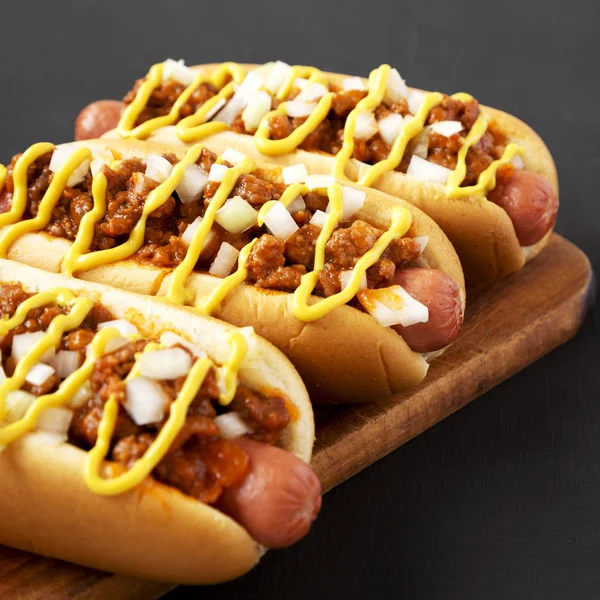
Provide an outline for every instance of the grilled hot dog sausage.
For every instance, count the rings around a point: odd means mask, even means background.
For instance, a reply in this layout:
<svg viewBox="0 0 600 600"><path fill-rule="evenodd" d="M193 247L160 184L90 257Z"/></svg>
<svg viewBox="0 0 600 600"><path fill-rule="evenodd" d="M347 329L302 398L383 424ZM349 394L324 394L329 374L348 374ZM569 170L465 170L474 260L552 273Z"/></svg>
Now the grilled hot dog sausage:
<svg viewBox="0 0 600 600"><path fill-rule="evenodd" d="M429 308L429 320L424 323L419 323L406 327L399 325L392 326L404 339L412 350L419 352L431 352L445 347L457 337L463 320L462 307L459 289L456 283L440 270L425 268L407 268L396 270L394 282L402 287L414 298Z"/></svg>
<svg viewBox="0 0 600 600"><path fill-rule="evenodd" d="M237 438L237 442L250 457L250 468L244 479L236 485L225 489L219 503L219 508L231 516L247 530L254 539L263 545L272 548L288 547L305 536L321 507L321 489L319 481L313 470L305 463L290 453L280 448L245 438Z"/></svg>
<svg viewBox="0 0 600 600"><path fill-rule="evenodd" d="M99 100L88 105L80 112L75 121L75 140L81 140L97 138L103 134L117 126L125 105L122 102L114 100Z"/></svg>

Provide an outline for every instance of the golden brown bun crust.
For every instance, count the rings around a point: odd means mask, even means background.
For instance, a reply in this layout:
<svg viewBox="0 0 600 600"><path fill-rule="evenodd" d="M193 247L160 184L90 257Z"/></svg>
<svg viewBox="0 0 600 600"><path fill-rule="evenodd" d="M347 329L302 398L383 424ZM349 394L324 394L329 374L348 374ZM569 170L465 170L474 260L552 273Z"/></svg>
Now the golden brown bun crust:
<svg viewBox="0 0 600 600"><path fill-rule="evenodd" d="M33 433L25 436L0 453L0 475L4 491L0 496L0 543L97 568L146 578L192 584L214 583L231 579L248 571L260 558L262 550L243 528L226 515L171 488L150 480L130 492L112 497L100 496L90 491L83 481L82 472L85 455L83 451L43 433ZM40 271L11 261L0 260L0 281L20 281L31 292L59 286L73 289L99 300L117 316L131 318L145 335L154 336L167 329L183 335L212 355L223 343L225 334L231 327L212 318L201 317L189 310L166 305L159 301L113 288ZM257 339L257 362L239 372L241 382L255 389L280 390L298 408L298 419L286 429L282 438L282 446L306 462L310 461L314 436L314 422L311 405L303 383L287 358L265 340Z"/></svg>
<svg viewBox="0 0 600 600"><path fill-rule="evenodd" d="M471 197L454 199L445 196L445 186L420 180L398 172L392 172L380 177L375 184L377 188L392 195L407 200L428 214L444 231L460 256L467 281L473 285L488 282L516 271L537 254L548 242L551 232L532 247L522 248L519 243L511 220L502 208L481 198ZM490 116L510 141L522 145L525 150L525 168L539 174L547 180L558 196L558 181L556 169L550 152L539 136L527 125L515 117L499 110L482 106L482 111ZM331 173L334 162L332 155L300 150L281 156L263 156L256 148L252 137L231 132L223 132L204 138L201 142L219 154L231 146L256 159L265 159L274 164L285 166L303 162L311 173ZM157 131L149 140L180 146L185 145L177 137L172 127ZM346 175L354 180L368 170L369 166L352 159L347 168ZM332 84L339 85L347 75L324 73ZM213 71L217 64L196 65L195 70ZM258 65L242 65L249 69Z"/></svg>
<svg viewBox="0 0 600 600"><path fill-rule="evenodd" d="M263 290L254 286L240 285L226 299L213 315L236 325L253 325L256 331L286 353L298 369L310 389L322 397L341 402L361 402L380 399L418 384L426 374L428 366L422 355L411 350L396 332L380 325L368 315L352 307L343 306L333 311L326 318L307 324L296 319L291 312L291 295ZM430 218L410 204L394 199L379 191L367 189L368 201L359 215L375 225L388 226L392 205L399 202L413 215L412 233L416 236L429 236L430 240L421 258L424 266L440 269L451 277L460 287L464 308L465 286L460 262L449 240ZM123 261L115 265L102 266L80 274L81 278L120 287L140 293L165 295L169 270L141 265L133 261ZM34 239L24 236L11 247L8 257L28 264L57 271L69 243L39 232ZM144 156L149 153L173 152L173 147L135 140L128 141L103 139L85 141L78 144L93 148L108 147L121 157ZM220 280L209 275L193 274L188 283L193 289L206 291L214 288ZM280 168L257 161L261 176L275 181L280 180ZM174 149L181 156L185 149Z"/></svg>

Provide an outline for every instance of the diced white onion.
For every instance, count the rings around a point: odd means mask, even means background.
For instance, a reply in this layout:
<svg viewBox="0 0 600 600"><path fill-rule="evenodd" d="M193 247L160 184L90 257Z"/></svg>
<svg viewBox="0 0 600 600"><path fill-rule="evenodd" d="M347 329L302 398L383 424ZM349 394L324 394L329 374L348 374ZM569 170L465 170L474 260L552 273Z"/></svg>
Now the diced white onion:
<svg viewBox="0 0 600 600"><path fill-rule="evenodd" d="M429 312L427 307L412 297L399 284L386 288L371 290L366 290L358 294L359 300L366 310L383 326L390 326L399 324L406 327L419 323L427 322L429 318Z"/></svg>
<svg viewBox="0 0 600 600"><path fill-rule="evenodd" d="M73 153L74 153L79 149L73 144L64 144L56 147L52 155L49 165L49 170L54 173L56 173L62 169ZM76 168L70 176L67 182L67 187L74 187L84 180L90 168L90 160L86 159Z"/></svg>
<svg viewBox="0 0 600 600"><path fill-rule="evenodd" d="M423 101L425 97L425 93L419 90L413 89L408 92L407 101L410 112L414 115L416 114L421 106Z"/></svg>
<svg viewBox="0 0 600 600"><path fill-rule="evenodd" d="M349 270L345 270L340 272L340 281L342 290L346 289L350 283L351 280L354 273L353 269ZM363 273L359 285L359 290L367 288L367 280L366 273Z"/></svg>
<svg viewBox="0 0 600 600"><path fill-rule="evenodd" d="M287 63L280 61L275 61L265 82L265 88L272 94L276 94L279 90L288 76L291 67Z"/></svg>
<svg viewBox="0 0 600 600"><path fill-rule="evenodd" d="M317 209L314 213L309 223L318 227L322 229L328 217L327 213Z"/></svg>
<svg viewBox="0 0 600 600"><path fill-rule="evenodd" d="M69 408L63 407L51 407L53 408L48 408L40 413L37 423L37 428L40 430L66 435L68 431L73 415L73 412Z"/></svg>
<svg viewBox="0 0 600 600"><path fill-rule="evenodd" d="M219 429L222 439L230 439L242 436L248 433L252 433L253 429L242 419L238 412L230 412L219 415L213 419Z"/></svg>
<svg viewBox="0 0 600 600"><path fill-rule="evenodd" d="M230 126L233 121L243 110L246 105L247 99L246 94L238 89L229 100L223 109L217 113L213 120L224 122Z"/></svg>
<svg viewBox="0 0 600 600"><path fill-rule="evenodd" d="M246 157L244 154L232 148L228 148L221 156L222 160L231 164L235 166L239 165Z"/></svg>
<svg viewBox="0 0 600 600"><path fill-rule="evenodd" d="M145 352L138 357L137 362L141 376L156 380L173 380L186 375L189 371L192 365L192 360L188 352L181 348L165 348L153 351Z"/></svg>
<svg viewBox="0 0 600 600"><path fill-rule="evenodd" d="M109 353L114 351L129 343L130 340L128 338L120 336L116 336L109 340L106 344L104 349L105 353ZM88 346L91 350L91 344L86 347L86 356L88 355L87 351Z"/></svg>
<svg viewBox="0 0 600 600"><path fill-rule="evenodd" d="M228 167L224 165L217 163L213 163L210 169L208 176L208 181L222 182L224 175L228 172Z"/></svg>
<svg viewBox="0 0 600 600"><path fill-rule="evenodd" d="M300 117L308 117L312 113L316 106L316 104L311 102L307 102L299 100L293 100L285 103L285 109L288 116L293 118Z"/></svg>
<svg viewBox="0 0 600 600"><path fill-rule="evenodd" d="M115 160L115 157L109 149L103 149L96 153L90 165L90 171L94 177L102 168L105 164L110 166Z"/></svg>
<svg viewBox="0 0 600 600"><path fill-rule="evenodd" d="M92 393L91 385L89 381L85 381L70 400L69 402L69 406L74 409L82 407L88 400L91 397Z"/></svg>
<svg viewBox="0 0 600 600"><path fill-rule="evenodd" d="M194 236L200 225L203 219L200 215L191 223L187 226L181 237L182 241L188 246L190 246Z"/></svg>
<svg viewBox="0 0 600 600"><path fill-rule="evenodd" d="M200 349L184 338L171 331L164 331L160 337L160 342L162 346L170 347L180 345L190 351L196 358L201 358L206 356L206 352Z"/></svg>
<svg viewBox="0 0 600 600"><path fill-rule="evenodd" d="M228 276L231 272L238 259L239 251L233 246L227 242L223 241L214 260L209 269L209 273L212 275L223 278Z"/></svg>
<svg viewBox="0 0 600 600"><path fill-rule="evenodd" d="M460 132L463 128L462 122L458 121L440 121L430 125L430 130L442 136L449 137Z"/></svg>
<svg viewBox="0 0 600 600"><path fill-rule="evenodd" d="M305 183L308 176L307 170L304 164L300 164L296 165L283 168L282 172L282 176L285 184L288 185L296 183Z"/></svg>
<svg viewBox="0 0 600 600"><path fill-rule="evenodd" d="M259 90L263 87L265 79L260 73L255 70L248 73L240 85L238 91L247 98L251 94Z"/></svg>
<svg viewBox="0 0 600 600"><path fill-rule="evenodd" d="M426 159L428 155L429 135L429 127L425 127L414 139L413 137L414 143L412 150L413 154L421 158ZM405 121L406 124L406 118Z"/></svg>
<svg viewBox="0 0 600 600"><path fill-rule="evenodd" d="M305 183L309 190L312 191L319 189L325 189L334 184L336 179L330 175L309 175L306 179Z"/></svg>
<svg viewBox="0 0 600 600"><path fill-rule="evenodd" d="M404 126L404 118L399 114L393 112L379 121L379 128L381 136L387 146L391 147L396 139L400 134Z"/></svg>
<svg viewBox="0 0 600 600"><path fill-rule="evenodd" d="M429 241L429 236L419 236L412 239L419 244L420 248L421 255L424 251Z"/></svg>
<svg viewBox="0 0 600 600"><path fill-rule="evenodd" d="M130 322L124 319L116 319L98 324L98 329L101 330L107 328L115 328L121 335L125 337L134 335L139 333L137 328Z"/></svg>
<svg viewBox="0 0 600 600"><path fill-rule="evenodd" d="M354 90L365 91L367 89L364 83L360 77L350 77L342 80L342 86L343 90L348 91Z"/></svg>
<svg viewBox="0 0 600 600"><path fill-rule="evenodd" d="M205 114L205 122L209 121L225 106L227 102L227 98L220 98L209 111Z"/></svg>
<svg viewBox="0 0 600 600"><path fill-rule="evenodd" d="M423 159L419 156L413 155L409 164L406 174L422 180L443 184L445 185L452 171L447 168Z"/></svg>
<svg viewBox="0 0 600 600"><path fill-rule="evenodd" d="M173 167L169 161L160 155L152 154L148 154L146 160L147 168L146 166L145 176L162 184L171 174Z"/></svg>
<svg viewBox="0 0 600 600"><path fill-rule="evenodd" d="M396 68L390 70L387 81L386 92L384 98L384 103L390 104L397 102L407 97L408 93L408 89L405 82L400 75Z"/></svg>
<svg viewBox="0 0 600 600"><path fill-rule="evenodd" d="M40 341L46 334L42 331L31 333L26 333L14 335L12 343L12 355L17 362L21 360L29 349ZM41 357L40 362L48 363L52 360L55 354L55 348L52 347Z"/></svg>
<svg viewBox="0 0 600 600"><path fill-rule="evenodd" d="M305 88L309 83L308 79L304 78L296 78L294 81L293 86L301 90Z"/></svg>
<svg viewBox="0 0 600 600"><path fill-rule="evenodd" d="M369 139L378 132L379 126L373 113L369 111L370 112L362 112L357 115L355 123L354 137L358 139L365 140Z"/></svg>
<svg viewBox="0 0 600 600"><path fill-rule="evenodd" d="M55 369L52 367L43 363L36 363L30 370L25 377L25 381L30 384L34 386L38 386L42 385L45 381L55 373Z"/></svg>
<svg viewBox="0 0 600 600"><path fill-rule="evenodd" d="M5 415L4 413L4 418L10 423L17 421L24 417L29 407L35 400L37 396L21 390L17 390L8 393L5 398L4 405Z"/></svg>
<svg viewBox="0 0 600 600"><path fill-rule="evenodd" d="M320 99L328 93L328 88L324 85L320 83L311 83L304 87L300 93L296 96L295 100L300 101L310 102L314 102Z"/></svg>
<svg viewBox="0 0 600 600"><path fill-rule="evenodd" d="M276 202L266 214L264 220L265 224L274 236L285 241L299 228L288 210L280 202Z"/></svg>
<svg viewBox="0 0 600 600"><path fill-rule="evenodd" d="M186 86L191 84L195 76L195 74L193 70L186 66L183 59L176 61L172 59L168 59L163 62L162 79L164 81L171 79L175 80Z"/></svg>
<svg viewBox="0 0 600 600"><path fill-rule="evenodd" d="M524 167L524 162L522 158L519 154L515 154L511 161L514 166L514 168L519 169L523 169Z"/></svg>
<svg viewBox="0 0 600 600"><path fill-rule="evenodd" d="M130 416L137 426L141 426L159 422L163 419L164 413L169 400L162 387L159 383L151 379L140 376L126 381L126 399L124 406Z"/></svg>
<svg viewBox="0 0 600 600"><path fill-rule="evenodd" d="M201 198L208 181L209 175L199 166L195 164L188 164L184 169L180 182L176 187L176 191L181 202L185 204L199 200Z"/></svg>
<svg viewBox="0 0 600 600"><path fill-rule="evenodd" d="M363 207L366 200L366 191L360 190L347 186L342 186L342 198L343 204L342 217L342 221L348 220L350 218Z"/></svg>
<svg viewBox="0 0 600 600"><path fill-rule="evenodd" d="M246 230L256 224L258 213L249 203L239 196L235 196L230 199L217 211L215 221L230 233L238 234Z"/></svg>
<svg viewBox="0 0 600 600"><path fill-rule="evenodd" d="M298 195L287 207L287 209L290 214L294 214L300 211L305 210L306 205L302 196Z"/></svg>
<svg viewBox="0 0 600 600"><path fill-rule="evenodd" d="M242 113L242 118L246 131L252 131L257 129L261 121L264 117L271 109L272 98L266 91L257 91L248 95L247 99L247 103Z"/></svg>

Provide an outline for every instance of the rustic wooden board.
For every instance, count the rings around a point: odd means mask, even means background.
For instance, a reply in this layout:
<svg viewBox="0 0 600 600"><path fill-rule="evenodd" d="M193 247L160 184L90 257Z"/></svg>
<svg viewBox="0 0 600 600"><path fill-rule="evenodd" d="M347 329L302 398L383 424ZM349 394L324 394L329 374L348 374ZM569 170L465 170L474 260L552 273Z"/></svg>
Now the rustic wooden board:
<svg viewBox="0 0 600 600"><path fill-rule="evenodd" d="M426 381L416 389L385 402L347 406L319 407L316 412L317 436L313 463L325 490L329 490L365 468L572 337L580 326L594 293L593 275L588 259L579 249L558 235L554 235L548 248L518 274L487 289L469 293L466 321L460 338L444 355L433 363ZM117 600L155 599L174 587L105 573L0 547L0 598L93 600L109 598Z"/></svg>

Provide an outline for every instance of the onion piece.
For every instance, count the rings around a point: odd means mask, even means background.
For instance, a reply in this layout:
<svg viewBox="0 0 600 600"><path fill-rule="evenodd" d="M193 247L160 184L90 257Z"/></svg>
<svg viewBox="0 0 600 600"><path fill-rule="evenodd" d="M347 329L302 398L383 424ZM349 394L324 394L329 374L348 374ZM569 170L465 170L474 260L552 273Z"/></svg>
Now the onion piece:
<svg viewBox="0 0 600 600"><path fill-rule="evenodd" d="M224 176L227 172L229 168L227 166L217 163L213 163L210 169L208 176L208 181L222 182Z"/></svg>
<svg viewBox="0 0 600 600"><path fill-rule="evenodd" d="M390 326L399 324L405 327L430 320L428 307L418 301L411 296L400 285L394 285L387 288L362 290L357 295L360 302L367 311L383 326Z"/></svg>
<svg viewBox="0 0 600 600"><path fill-rule="evenodd" d="M177 186L175 191L177 192L179 199L184 205L199 200L202 196L205 188L208 182L209 174L198 165L194 164L188 164L184 169L180 182Z"/></svg>
<svg viewBox="0 0 600 600"><path fill-rule="evenodd" d="M418 112L422 104L426 94L419 90L413 89L408 92L407 101L410 112L414 115Z"/></svg>
<svg viewBox="0 0 600 600"><path fill-rule="evenodd" d="M148 154L146 160L147 168L146 166L145 176L162 184L171 174L173 167L169 161L160 155L154 154Z"/></svg>
<svg viewBox="0 0 600 600"><path fill-rule="evenodd" d="M136 425L141 426L159 422L163 419L166 407L169 402L168 397L159 383L151 379L140 376L126 381L126 399L123 406Z"/></svg>
<svg viewBox="0 0 600 600"><path fill-rule="evenodd" d="M204 121L206 122L210 121L227 103L227 99L222 97L218 100L210 110L205 114Z"/></svg>
<svg viewBox="0 0 600 600"><path fill-rule="evenodd" d="M227 162L235 166L239 165L246 157L244 154L232 148L228 148L221 156L222 161Z"/></svg>
<svg viewBox="0 0 600 600"><path fill-rule="evenodd" d="M300 211L305 210L306 206L303 197L299 194L287 207L288 212L292 215Z"/></svg>
<svg viewBox="0 0 600 600"><path fill-rule="evenodd" d="M299 100L293 100L285 103L285 109L288 116L292 118L301 117L307 117L311 115L317 104L311 102L307 102Z"/></svg>
<svg viewBox="0 0 600 600"><path fill-rule="evenodd" d="M129 343L130 341L127 337L117 336L108 341L104 348L105 353L109 353L114 351ZM87 348L89 347L91 351L91 343L86 349L86 357L87 355Z"/></svg>
<svg viewBox="0 0 600 600"><path fill-rule="evenodd" d="M295 87L301 90L303 90L308 84L309 86L309 80L305 78L299 78L301 77L294 79L293 86Z"/></svg>
<svg viewBox="0 0 600 600"><path fill-rule="evenodd" d="M423 180L443 184L445 185L452 171L447 168L423 159L413 154L407 170L407 175Z"/></svg>
<svg viewBox="0 0 600 600"><path fill-rule="evenodd" d="M515 169L523 169L524 167L524 162L522 158L519 154L515 154L512 159L511 161Z"/></svg>
<svg viewBox="0 0 600 600"><path fill-rule="evenodd" d="M202 350L181 336L171 331L166 331L160 334L160 342L162 346L170 347L179 345L187 349L197 358L202 358L206 357L206 352Z"/></svg>
<svg viewBox="0 0 600 600"><path fill-rule="evenodd" d="M223 278L228 276L231 272L238 259L239 251L233 246L224 240L221 245L214 260L209 269L209 274Z"/></svg>
<svg viewBox="0 0 600 600"><path fill-rule="evenodd" d="M248 229L257 223L258 212L245 200L239 196L236 196L226 201L224 205L217 211L215 221L230 233L238 234Z"/></svg>
<svg viewBox="0 0 600 600"><path fill-rule="evenodd" d="M264 86L265 78L256 70L249 72L239 86L238 90L241 94L247 98L251 94L261 89Z"/></svg>
<svg viewBox="0 0 600 600"><path fill-rule="evenodd" d="M248 433L252 433L254 430L243 420L238 412L230 412L219 415L213 419L219 430L220 434L223 439L230 439L242 436Z"/></svg>
<svg viewBox="0 0 600 600"><path fill-rule="evenodd" d="M140 371L141 376L154 380L173 380L187 375L192 365L192 360L189 353L185 349L174 347L176 348L166 348L142 353L136 361Z"/></svg>
<svg viewBox="0 0 600 600"><path fill-rule="evenodd" d="M202 221L202 217L197 217L194 221L187 226L185 230L181 236L181 240L189 247L192 242L196 232L200 226ZM211 229L207 234L202 244L201 251L209 245L212 241L216 233Z"/></svg>
<svg viewBox="0 0 600 600"><path fill-rule="evenodd" d="M107 328L115 328L121 335L125 337L134 335L139 333L135 325L128 321L124 319L118 319L114 320L98 323L98 331Z"/></svg>
<svg viewBox="0 0 600 600"><path fill-rule="evenodd" d="M305 183L308 176L308 173L305 164L298 164L296 165L283 168L282 173L283 180L286 185L290 185L296 183Z"/></svg>
<svg viewBox="0 0 600 600"><path fill-rule="evenodd" d="M413 240L419 244L420 248L421 255L424 251L429 241L429 236L417 236L419 237L414 237Z"/></svg>
<svg viewBox="0 0 600 600"><path fill-rule="evenodd" d="M266 91L257 91L248 95L247 103L242 113L242 118L246 131L252 131L257 129L264 116L271 110L272 98Z"/></svg>
<svg viewBox="0 0 600 600"><path fill-rule="evenodd" d="M11 352L14 359L18 362L24 357L26 353L31 347L40 342L46 333L42 331L31 333L26 333L14 335L12 343L12 348ZM55 354L55 348L51 346L40 359L40 362L47 363L51 361Z"/></svg>
<svg viewBox="0 0 600 600"><path fill-rule="evenodd" d="M66 436L73 416L73 411L65 407L54 407L43 410L38 418L37 425L37 429L54 433L63 434Z"/></svg>
<svg viewBox="0 0 600 600"><path fill-rule="evenodd" d="M99 171L101 170L104 165L110 166L115 160L113 153L108 149L102 149L94 154L94 157L90 164L90 169L92 176L96 176Z"/></svg>
<svg viewBox="0 0 600 600"><path fill-rule="evenodd" d="M350 283L352 277L354 273L354 269L346 270L340 271L340 276L341 290L346 289ZM367 287L367 280L366 273L364 273L359 283L359 290L366 289Z"/></svg>
<svg viewBox="0 0 600 600"><path fill-rule="evenodd" d="M40 386L49 378L55 373L55 369L52 367L43 363L37 363L30 369L25 378L26 382L34 386Z"/></svg>
<svg viewBox="0 0 600 600"><path fill-rule="evenodd" d="M434 123L429 126L431 131L443 136L449 137L462 131L463 127L462 123L459 121L454 121L448 120Z"/></svg>
<svg viewBox="0 0 600 600"><path fill-rule="evenodd" d="M383 140L388 147L391 147L396 139L400 134L404 126L404 120L401 114L393 113L380 120L379 125L380 134Z"/></svg>
<svg viewBox="0 0 600 600"><path fill-rule="evenodd" d="M309 190L312 191L319 189L325 189L329 187L335 183L335 178L330 175L318 175L309 175L306 179L305 183Z"/></svg>
<svg viewBox="0 0 600 600"><path fill-rule="evenodd" d="M74 144L68 143L70 144L63 144L56 147L51 157L49 165L49 170L54 173L60 171L69 159L78 149ZM67 187L74 187L83 181L87 175L91 164L90 160L86 159L72 172L67 182Z"/></svg>
<svg viewBox="0 0 600 600"><path fill-rule="evenodd" d="M215 121L222 121L229 125L231 125L233 121L243 110L246 105L247 99L246 94L238 88L228 101L223 109L220 110L213 119Z"/></svg>
<svg viewBox="0 0 600 600"><path fill-rule="evenodd" d="M318 227L322 228L327 220L328 214L320 210L316 210L313 215L309 222L309 223Z"/></svg>
<svg viewBox="0 0 600 600"><path fill-rule="evenodd" d="M344 221L350 218L363 207L366 200L366 192L362 190L357 189L347 186L342 186L342 197L343 207L341 220Z"/></svg>
<svg viewBox="0 0 600 600"><path fill-rule="evenodd" d="M5 398L4 403L4 419L10 423L20 420L24 417L30 405L36 400L36 396L27 392L21 390L17 390L8 393Z"/></svg>
<svg viewBox="0 0 600 600"><path fill-rule="evenodd" d="M329 92L328 88L324 85L320 83L309 83L309 85L305 86L301 91L296 97L295 100L300 101L310 102L314 102L319 100Z"/></svg>
<svg viewBox="0 0 600 600"><path fill-rule="evenodd" d="M162 81L172 79L181 83L187 87L191 84L195 77L195 74L193 70L186 66L183 59L177 61L172 59L168 59L163 62L162 77Z"/></svg>
<svg viewBox="0 0 600 600"><path fill-rule="evenodd" d="M364 81L359 77L350 77L342 80L342 87L344 91L349 91L353 90L366 91L366 87Z"/></svg>
<svg viewBox="0 0 600 600"><path fill-rule="evenodd" d="M291 68L287 63L280 61L276 61L272 66L269 74L266 79L264 86L273 95L277 93L288 76Z"/></svg>
<svg viewBox="0 0 600 600"><path fill-rule="evenodd" d="M89 399L92 395L91 383L86 380L69 401L69 407L76 409L82 407Z"/></svg>
<svg viewBox="0 0 600 600"><path fill-rule="evenodd" d="M384 98L384 102L387 104L391 104L400 101L408 96L408 89L405 82L400 75L396 68L390 70L387 81L386 92Z"/></svg>
<svg viewBox="0 0 600 600"><path fill-rule="evenodd" d="M427 159L428 155L429 135L429 127L427 126L413 138L413 142L412 151L413 155L420 157L420 158ZM406 124L406 118L405 121Z"/></svg>
<svg viewBox="0 0 600 600"><path fill-rule="evenodd" d="M357 115L355 123L354 137L363 140L368 140L378 132L379 128L377 120L372 112L362 112Z"/></svg>
<svg viewBox="0 0 600 600"><path fill-rule="evenodd" d="M265 215L264 218L264 222L272 234L276 237L285 241L299 228L288 210L280 202L276 202Z"/></svg>

